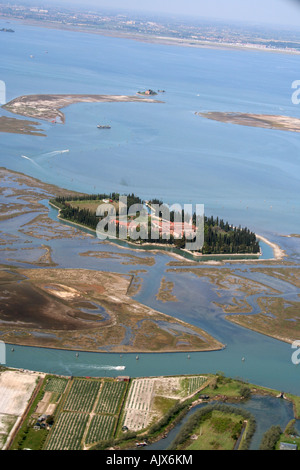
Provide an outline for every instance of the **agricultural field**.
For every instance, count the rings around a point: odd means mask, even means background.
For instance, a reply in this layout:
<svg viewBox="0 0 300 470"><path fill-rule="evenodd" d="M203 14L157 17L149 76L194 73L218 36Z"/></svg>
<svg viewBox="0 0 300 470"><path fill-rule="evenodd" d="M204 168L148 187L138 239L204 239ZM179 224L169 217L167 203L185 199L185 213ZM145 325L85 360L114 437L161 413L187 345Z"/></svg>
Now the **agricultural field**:
<svg viewBox="0 0 300 470"><path fill-rule="evenodd" d="M207 380L207 377L203 376L197 376L195 377L191 377L182 379L181 386L184 392L188 396L189 396L197 392Z"/></svg>
<svg viewBox="0 0 300 470"><path fill-rule="evenodd" d="M140 431L149 427L153 422L158 420L173 406L177 403L182 401L193 395L208 384L208 378L205 376L194 376L192 377L170 377L150 378L134 379L131 386L125 405L124 418L123 424L133 431Z"/></svg>
<svg viewBox="0 0 300 470"><path fill-rule="evenodd" d="M207 386L211 379L205 376L165 377L132 379L132 382L109 378L67 378L47 375L12 446L13 449L22 449L69 450L88 449L111 439L123 438L123 426L127 427L129 431L142 432L163 417L174 405L194 396L197 392ZM43 426L39 427L38 422L44 416ZM0 433L3 426L0 419Z"/></svg>
<svg viewBox="0 0 300 470"><path fill-rule="evenodd" d="M76 378L71 380L70 385L66 388L61 402L54 417L54 425L50 432L45 444L44 449L51 450L70 450L87 449L98 442L114 437L118 420L128 383L119 381L112 379L90 379ZM45 388L57 390L59 383L50 381Z"/></svg>
<svg viewBox="0 0 300 470"><path fill-rule="evenodd" d="M55 432L52 432L45 446L46 450L80 450L82 438L88 421L89 415L86 413L64 412L59 415L57 422L55 426Z"/></svg>
<svg viewBox="0 0 300 470"><path fill-rule="evenodd" d="M29 411L10 448L14 450L27 449L38 450L42 449L51 427L47 422L45 417L42 421L39 421L42 415L50 418L54 416L59 403L68 382L68 379L55 376L44 375L44 379L34 400ZM37 423L41 424L43 422L43 425L37 428Z"/></svg>
<svg viewBox="0 0 300 470"><path fill-rule="evenodd" d="M124 382L104 382L101 391L99 399L96 407L95 412L98 413L116 414L119 408L127 384Z"/></svg>
<svg viewBox="0 0 300 470"><path fill-rule="evenodd" d="M17 422L18 418L17 416L11 415L0 414L0 451L4 446L7 440L9 434L16 422Z"/></svg>
<svg viewBox="0 0 300 470"><path fill-rule="evenodd" d="M106 440L113 436L114 429L116 424L116 418L111 415L93 415L88 431L85 442L87 445L95 443L104 440Z"/></svg>
<svg viewBox="0 0 300 470"><path fill-rule="evenodd" d="M7 370L0 373L0 449L5 448L5 444L10 434L18 424L27 407L29 401L37 385L39 378L45 375L32 372L12 370Z"/></svg>
<svg viewBox="0 0 300 470"><path fill-rule="evenodd" d="M60 394L64 393L67 383L67 379L58 377L51 377L47 379L47 382L44 388L45 391L54 392Z"/></svg>
<svg viewBox="0 0 300 470"><path fill-rule="evenodd" d="M66 401L64 405L64 409L70 411L80 411L88 413L91 412L98 394L101 385L101 381L95 380L75 379L72 384L71 389L67 397Z"/></svg>

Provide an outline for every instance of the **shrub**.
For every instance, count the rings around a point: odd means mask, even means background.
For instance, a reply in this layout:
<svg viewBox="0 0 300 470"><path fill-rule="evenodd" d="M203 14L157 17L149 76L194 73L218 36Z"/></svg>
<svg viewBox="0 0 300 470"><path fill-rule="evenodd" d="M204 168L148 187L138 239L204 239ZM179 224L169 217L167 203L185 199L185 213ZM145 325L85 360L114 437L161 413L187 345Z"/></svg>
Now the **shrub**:
<svg viewBox="0 0 300 470"><path fill-rule="evenodd" d="M276 444L280 438L282 431L280 426L272 426L263 436L260 446L259 450L274 450L276 445Z"/></svg>
<svg viewBox="0 0 300 470"><path fill-rule="evenodd" d="M251 390L248 386L244 385L243 384L240 388L240 394L242 398L249 399L251 396Z"/></svg>

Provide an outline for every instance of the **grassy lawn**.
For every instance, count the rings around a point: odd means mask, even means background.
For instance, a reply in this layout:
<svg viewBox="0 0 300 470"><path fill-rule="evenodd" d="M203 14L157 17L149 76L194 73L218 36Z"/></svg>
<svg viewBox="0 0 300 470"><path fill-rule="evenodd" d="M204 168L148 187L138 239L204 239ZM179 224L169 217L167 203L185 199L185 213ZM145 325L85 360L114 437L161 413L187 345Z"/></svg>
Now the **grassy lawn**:
<svg viewBox="0 0 300 470"><path fill-rule="evenodd" d="M48 431L44 429L36 430L35 430L31 427L27 427L23 432L21 437L18 442L18 446L17 447L13 446L12 449L22 449L41 450L48 435Z"/></svg>
<svg viewBox="0 0 300 470"><path fill-rule="evenodd" d="M153 410L157 411L159 414L163 415L167 413L177 402L178 400L161 396L155 396L153 402Z"/></svg>
<svg viewBox="0 0 300 470"><path fill-rule="evenodd" d="M96 212L97 209L99 205L103 204L105 203L101 200L76 200L72 201L68 201L68 204L75 208L79 207L79 209L86 209L92 212ZM111 202L110 204L111 204L116 208L118 204L116 203Z"/></svg>
<svg viewBox="0 0 300 470"><path fill-rule="evenodd" d="M221 395L227 396L229 398L240 398L241 396L240 389L243 384L236 380L220 376L212 379L210 385L203 389L201 393L206 394L212 398Z"/></svg>
<svg viewBox="0 0 300 470"><path fill-rule="evenodd" d="M44 383L42 387L34 400L27 416L15 438L11 447L9 448L12 450L20 450L25 448L29 448L33 450L40 450L47 436L47 431L43 430L35 431L32 426L32 422L36 421L32 417L40 400L44 397L44 387L46 379L44 379Z"/></svg>
<svg viewBox="0 0 300 470"><path fill-rule="evenodd" d="M199 427L194 430L194 437L198 436L197 439L189 439L186 446L183 447L187 450L233 450L236 440L232 435L236 426L242 428L243 419L242 416L229 414L215 410L210 418L204 421Z"/></svg>

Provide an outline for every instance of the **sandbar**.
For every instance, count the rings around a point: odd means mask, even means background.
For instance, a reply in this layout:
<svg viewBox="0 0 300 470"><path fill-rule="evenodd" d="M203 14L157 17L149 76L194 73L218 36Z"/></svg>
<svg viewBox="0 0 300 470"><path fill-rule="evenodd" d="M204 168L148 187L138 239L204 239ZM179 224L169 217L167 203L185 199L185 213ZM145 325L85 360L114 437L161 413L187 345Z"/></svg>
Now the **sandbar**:
<svg viewBox="0 0 300 470"><path fill-rule="evenodd" d="M300 132L300 119L294 117L277 115L254 114L235 112L218 112L214 111L212 112L196 112L195 114L204 118L221 122L234 124L252 127L256 127L263 128L296 132Z"/></svg>
<svg viewBox="0 0 300 470"><path fill-rule="evenodd" d="M6 110L19 115L43 120L53 122L65 123L65 116L61 109L72 104L84 102L85 103L108 102L137 102L158 103L162 103L162 101L152 99L139 96L113 95L86 94L38 94L34 95L26 95L15 98L8 103L2 106Z"/></svg>

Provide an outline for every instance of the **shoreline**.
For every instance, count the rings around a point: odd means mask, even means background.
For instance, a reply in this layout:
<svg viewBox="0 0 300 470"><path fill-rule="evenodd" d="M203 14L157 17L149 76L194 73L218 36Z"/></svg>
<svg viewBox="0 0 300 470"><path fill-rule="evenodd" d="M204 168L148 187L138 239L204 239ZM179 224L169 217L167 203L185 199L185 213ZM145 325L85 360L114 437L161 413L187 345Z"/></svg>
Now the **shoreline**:
<svg viewBox="0 0 300 470"><path fill-rule="evenodd" d="M158 103L162 104L165 102L151 98L132 95L114 95L92 94L30 94L16 97L1 106L3 109L17 115L49 122L57 124L65 124L65 115L61 110L73 104L82 103L122 103L129 102L152 103Z"/></svg>
<svg viewBox="0 0 300 470"><path fill-rule="evenodd" d="M195 115L211 120L223 123L259 128L300 133L300 119L296 117L270 114L257 114L238 112L206 111L208 112L195 112Z"/></svg>
<svg viewBox="0 0 300 470"><path fill-rule="evenodd" d="M6 16L1 17L0 19L12 21L26 25L39 27L43 28L71 32L76 32L80 33L102 35L100 36L132 40L134 41L155 44L183 47L188 47L205 49L224 50L235 50L244 51L276 53L292 55L300 55L300 51L295 50L277 49L273 49L261 46L256 46L253 44L247 44L217 43L212 41L189 39L183 39L170 37L136 34L111 30L94 30L86 26L72 26L43 21L30 20Z"/></svg>
<svg viewBox="0 0 300 470"><path fill-rule="evenodd" d="M281 249L279 245L273 242L272 242L263 236L256 234L256 237L268 245L273 249L274 258L269 259L272 260L277 260L275 261L281 260L287 256L284 250L282 249Z"/></svg>
<svg viewBox="0 0 300 470"><path fill-rule="evenodd" d="M239 322L237 318L234 317L242 316L244 314L226 314L225 319L230 322L238 326L254 332L268 337L287 344L293 344L294 340L294 339L282 337L277 335L277 336L271 334L267 332L263 332L260 330L252 326L245 326L243 323Z"/></svg>
<svg viewBox="0 0 300 470"><path fill-rule="evenodd" d="M203 262L233 261L235 262L254 261L252 262L280 260L287 256L284 251L278 245L259 235L255 234L257 238L272 247L273 251L274 257L266 260L262 260L258 257L262 255L262 250L259 254L244 253L234 253L227 256L226 254L209 254L205 255L201 254L195 254L192 252L181 248L181 250L191 256L201 258L196 260L188 260L196 263ZM164 246L168 248L177 249L173 245L165 244L159 244L149 243L137 244L133 242L125 240L121 240L123 242L133 246L139 251L158 253L162 252L171 256L175 257L179 260L185 261L188 259L183 255L166 250L164 250ZM96 234L96 230L61 217L60 216L61 209L50 201L47 202L58 211L57 218L61 221L77 226ZM143 246L154 247L153 250L146 250L142 248ZM213 257L224 257L223 259L217 260L207 259ZM112 239L103 241L116 245ZM244 257L240 259L229 259L232 257ZM257 258L248 259L251 257L255 257L258 256ZM122 247L116 244L122 248L127 249L126 247ZM120 240L117 237L116 240Z"/></svg>
<svg viewBox="0 0 300 470"><path fill-rule="evenodd" d="M153 351L147 350L143 351L139 350L133 351L126 351L122 350L118 351L110 351L78 349L73 349L67 348L36 345L28 345L9 342L5 341L6 345L21 347L42 349L46 349L58 351L64 351L78 353L83 352L81 353L103 354L128 355L157 354L187 354L218 351L226 350L227 345L220 343L220 347L216 347L203 349L199 350L195 349L190 349L179 351L175 350ZM183 322L184 324L190 326L188 327L194 326ZM214 340L217 342L219 340Z"/></svg>

